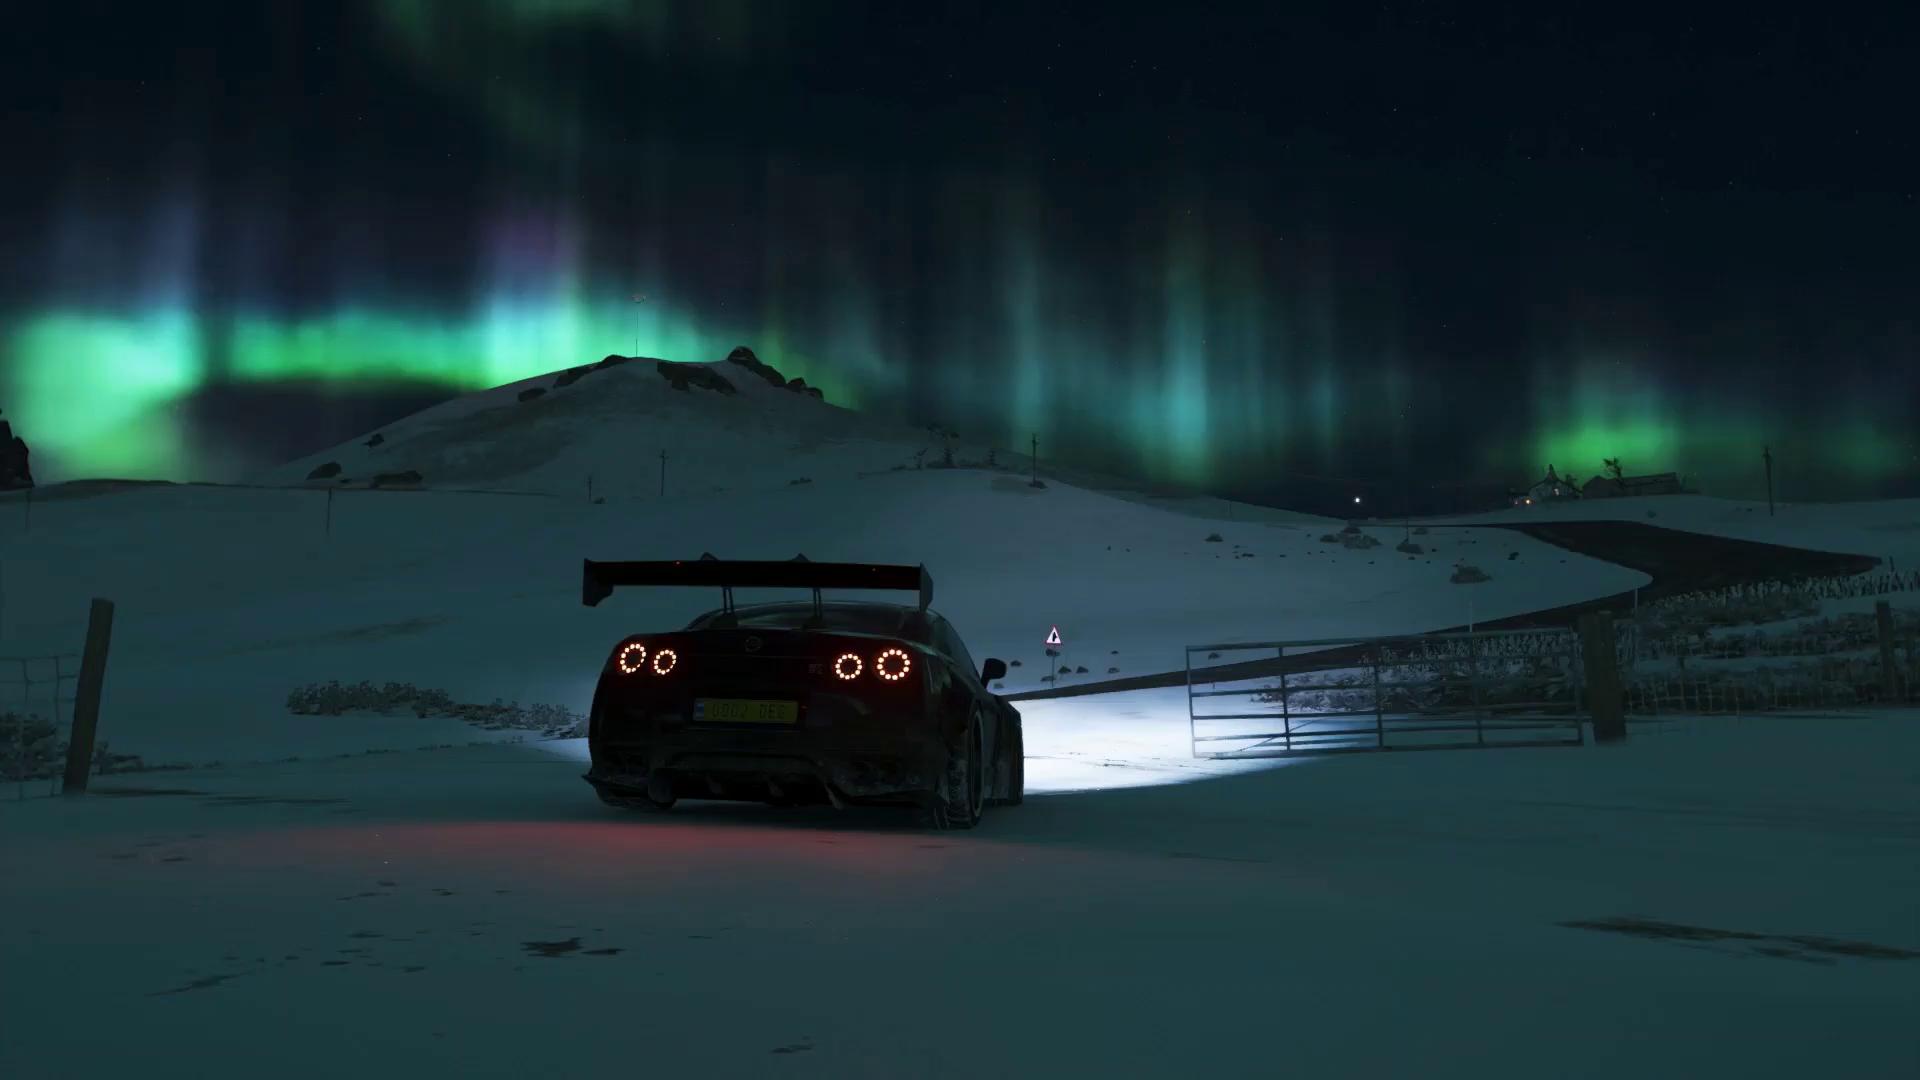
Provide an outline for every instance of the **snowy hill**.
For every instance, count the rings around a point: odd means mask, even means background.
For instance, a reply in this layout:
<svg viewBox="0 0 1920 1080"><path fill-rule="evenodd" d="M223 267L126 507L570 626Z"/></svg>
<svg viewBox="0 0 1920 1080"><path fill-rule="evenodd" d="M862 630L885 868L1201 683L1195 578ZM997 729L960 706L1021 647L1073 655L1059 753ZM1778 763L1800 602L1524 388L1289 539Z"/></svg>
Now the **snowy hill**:
<svg viewBox="0 0 1920 1080"><path fill-rule="evenodd" d="M107 596L119 605L101 730L118 751L185 760L274 758L392 731L396 746L441 740L442 727L413 738L411 716L386 728L332 718L287 715L284 697L293 686L327 679L413 682L480 703L497 697L585 708L604 648L624 632L677 625L718 602L708 590L633 590L591 610L580 606L580 559L725 557L925 563L936 581L935 606L957 624L975 655L1019 661L1006 690L1039 688L1045 634L1059 625L1071 681L1178 667L1188 642L1416 631L1565 604L1641 586L1644 575L1556 549L1505 530L1450 530L1419 558L1394 552L1400 529L1378 529L1381 546L1362 550L1321 542L1332 522L1212 520L1057 484L1036 490L1016 475L962 469L895 472L762 491L587 503L584 498L426 491L323 491L161 485L48 500L35 505L30 532L12 504L0 509L7 600L0 616L0 657L78 650L89 596ZM1478 560L1494 579L1472 586L1449 583L1455 559Z"/></svg>
<svg viewBox="0 0 1920 1080"><path fill-rule="evenodd" d="M382 475L418 473L426 487L586 495L590 481L594 495L611 499L660 496L664 450L667 495L763 490L803 482L845 479L915 464L917 453L927 465L941 463L948 442L941 434L843 409L797 387L775 386L775 369L729 361L682 365L649 358L609 358L603 362L467 394L271 471L259 479L269 485L312 483L365 488ZM954 441L955 459L985 460L985 448ZM339 474L308 481L315 469L337 464Z"/></svg>

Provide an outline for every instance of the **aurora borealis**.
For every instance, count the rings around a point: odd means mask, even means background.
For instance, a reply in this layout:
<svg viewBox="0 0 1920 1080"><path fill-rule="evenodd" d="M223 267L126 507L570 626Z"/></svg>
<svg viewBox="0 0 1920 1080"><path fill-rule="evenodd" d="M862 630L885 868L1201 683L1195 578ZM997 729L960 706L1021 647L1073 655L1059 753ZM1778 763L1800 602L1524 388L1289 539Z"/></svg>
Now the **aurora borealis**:
<svg viewBox="0 0 1920 1080"><path fill-rule="evenodd" d="M1520 483L1551 464L1585 476L1616 455L1634 471L1678 470L1715 494L1755 495L1761 445L1773 446L1785 498L1920 493L1920 237L1915 136L1893 105L1911 25L1815 26L1763 17L1730 29L1560 16L1468 26L1418 4L1229 17L1016 7L960 23L890 5L585 0L198 4L183 14L77 2L25 15L12 119L38 153L3 179L9 226L0 259L0 408L32 444L42 482L87 474L226 479L354 434L428 400L618 353L714 360L741 342L845 404L900 413L1022 448L1029 432L1073 462L1269 499Z"/></svg>

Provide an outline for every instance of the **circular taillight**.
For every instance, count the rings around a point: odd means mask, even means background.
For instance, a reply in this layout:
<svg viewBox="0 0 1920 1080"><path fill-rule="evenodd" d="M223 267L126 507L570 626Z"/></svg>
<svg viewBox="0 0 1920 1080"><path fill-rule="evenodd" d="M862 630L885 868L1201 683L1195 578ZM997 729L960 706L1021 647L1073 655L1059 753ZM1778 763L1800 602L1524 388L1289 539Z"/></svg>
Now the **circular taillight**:
<svg viewBox="0 0 1920 1080"><path fill-rule="evenodd" d="M616 666L621 673L630 675L641 671L645 665L647 654L644 644L637 642L631 642L621 647L616 656Z"/></svg>
<svg viewBox="0 0 1920 1080"><path fill-rule="evenodd" d="M664 675L670 673L675 667L677 663L677 653L671 649L659 649L653 659L652 668L655 674Z"/></svg>
<svg viewBox="0 0 1920 1080"><path fill-rule="evenodd" d="M851 680L857 678L863 669L863 663L857 655L850 653L840 655L834 662L833 667L834 674L842 680Z"/></svg>
<svg viewBox="0 0 1920 1080"><path fill-rule="evenodd" d="M905 678L911 666L911 661L907 652L897 647L881 652L876 658L876 673L885 681L898 681Z"/></svg>

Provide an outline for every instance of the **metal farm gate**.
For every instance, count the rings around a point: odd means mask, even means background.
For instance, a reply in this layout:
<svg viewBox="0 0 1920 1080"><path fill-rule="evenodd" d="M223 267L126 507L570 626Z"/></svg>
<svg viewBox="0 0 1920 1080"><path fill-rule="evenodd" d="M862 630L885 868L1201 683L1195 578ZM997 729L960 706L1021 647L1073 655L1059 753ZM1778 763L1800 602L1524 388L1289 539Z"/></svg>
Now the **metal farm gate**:
<svg viewBox="0 0 1920 1080"><path fill-rule="evenodd" d="M1192 753L1195 757L1230 758L1382 750L1578 745L1584 744L1583 671L1580 638L1574 630L1530 629L1402 636L1197 645L1187 647L1187 688Z"/></svg>

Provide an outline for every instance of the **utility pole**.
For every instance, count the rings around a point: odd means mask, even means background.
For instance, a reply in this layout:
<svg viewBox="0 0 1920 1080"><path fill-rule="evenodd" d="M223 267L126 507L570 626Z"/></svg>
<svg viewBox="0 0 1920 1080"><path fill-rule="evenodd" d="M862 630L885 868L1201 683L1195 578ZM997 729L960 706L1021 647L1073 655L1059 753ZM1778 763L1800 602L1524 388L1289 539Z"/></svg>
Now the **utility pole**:
<svg viewBox="0 0 1920 1080"><path fill-rule="evenodd" d="M647 301L644 293L637 293L632 296L632 301L635 305L636 317L636 331L635 348L632 355L636 357L640 356L640 348L643 322L641 305Z"/></svg>
<svg viewBox="0 0 1920 1080"><path fill-rule="evenodd" d="M665 491L667 452L663 449L659 453L660 463L660 496L664 497Z"/></svg>
<svg viewBox="0 0 1920 1080"><path fill-rule="evenodd" d="M1773 473L1773 461L1770 450L1770 446L1763 446L1763 459L1765 467L1767 492L1769 507L1769 517L1774 516Z"/></svg>
<svg viewBox="0 0 1920 1080"><path fill-rule="evenodd" d="M1032 473L1029 485L1036 488L1040 486L1037 475L1037 433L1034 433L1031 438L1030 446L1031 446L1030 460Z"/></svg>

